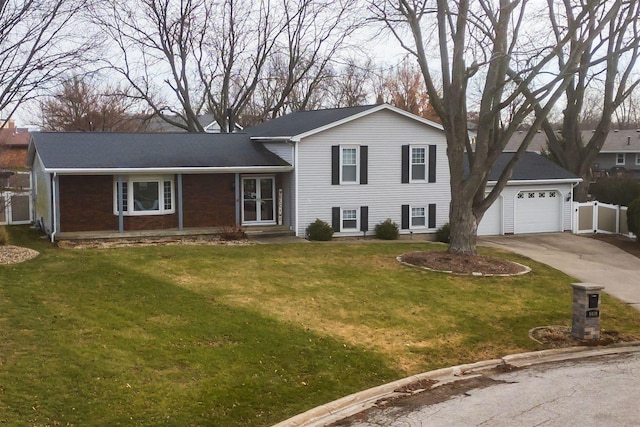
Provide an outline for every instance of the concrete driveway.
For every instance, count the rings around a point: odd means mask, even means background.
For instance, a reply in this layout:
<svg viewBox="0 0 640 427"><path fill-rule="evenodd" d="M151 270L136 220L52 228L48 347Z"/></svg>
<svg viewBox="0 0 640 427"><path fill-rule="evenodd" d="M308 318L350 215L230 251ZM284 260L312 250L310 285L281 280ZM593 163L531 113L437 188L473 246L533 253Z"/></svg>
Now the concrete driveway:
<svg viewBox="0 0 640 427"><path fill-rule="evenodd" d="M604 291L640 310L640 259L625 252L612 245L593 239L568 233L550 233L542 234L479 237L478 245L490 246L499 248L520 254L553 267L579 280L579 282L597 284L605 287Z"/></svg>

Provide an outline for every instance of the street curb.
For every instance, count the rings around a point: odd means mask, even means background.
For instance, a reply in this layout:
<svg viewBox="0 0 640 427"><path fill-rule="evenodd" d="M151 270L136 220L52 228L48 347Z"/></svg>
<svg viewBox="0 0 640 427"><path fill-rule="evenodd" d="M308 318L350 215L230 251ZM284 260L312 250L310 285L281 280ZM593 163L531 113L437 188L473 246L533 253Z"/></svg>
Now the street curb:
<svg viewBox="0 0 640 427"><path fill-rule="evenodd" d="M495 359L440 369L415 375L352 394L312 409L274 425L273 427L323 427L373 407L378 401L413 394L409 392L397 391L404 387L422 380L434 380L440 385L479 376L483 372L502 366L524 367L553 362L625 353L640 352L640 341L624 343L616 344L601 348L587 347L573 347L561 349L554 349L508 355L500 359Z"/></svg>

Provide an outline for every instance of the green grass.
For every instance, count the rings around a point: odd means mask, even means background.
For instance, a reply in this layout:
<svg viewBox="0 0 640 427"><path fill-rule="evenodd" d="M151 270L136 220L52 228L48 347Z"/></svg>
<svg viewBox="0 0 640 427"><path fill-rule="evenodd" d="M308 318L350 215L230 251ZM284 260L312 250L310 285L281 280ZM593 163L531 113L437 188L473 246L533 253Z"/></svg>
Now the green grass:
<svg viewBox="0 0 640 427"><path fill-rule="evenodd" d="M350 393L422 371L542 348L526 336L532 327L554 324L570 324L572 279L554 270L516 255L484 250L489 254L531 265L533 273L513 278L468 278L428 272L399 265L394 258L404 252L444 246L413 243L308 244L237 246L168 246L86 250L65 250L52 247L26 227L10 227L11 243L40 250L41 256L26 263L0 267L0 425L159 425L266 426ZM614 299L604 297L602 327L640 336L640 314Z"/></svg>

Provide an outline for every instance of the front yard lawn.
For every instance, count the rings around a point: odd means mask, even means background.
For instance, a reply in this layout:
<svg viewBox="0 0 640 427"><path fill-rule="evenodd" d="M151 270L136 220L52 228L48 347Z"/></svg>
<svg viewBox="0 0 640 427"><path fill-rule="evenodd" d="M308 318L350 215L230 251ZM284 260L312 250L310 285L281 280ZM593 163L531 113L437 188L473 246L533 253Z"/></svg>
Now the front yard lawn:
<svg viewBox="0 0 640 427"><path fill-rule="evenodd" d="M482 253L507 258L533 267L532 274L508 278L462 277L424 271L399 265L395 256L410 251L445 247L420 243L331 243L237 246L169 246L71 250L52 247L27 227L10 228L12 244L34 248L42 254L30 262L0 267L0 424L24 426L74 425L266 426L345 395L426 370L542 348L527 336L532 327L571 323L571 277L520 256L486 250ZM605 295L601 308L603 328L640 336L640 313Z"/></svg>

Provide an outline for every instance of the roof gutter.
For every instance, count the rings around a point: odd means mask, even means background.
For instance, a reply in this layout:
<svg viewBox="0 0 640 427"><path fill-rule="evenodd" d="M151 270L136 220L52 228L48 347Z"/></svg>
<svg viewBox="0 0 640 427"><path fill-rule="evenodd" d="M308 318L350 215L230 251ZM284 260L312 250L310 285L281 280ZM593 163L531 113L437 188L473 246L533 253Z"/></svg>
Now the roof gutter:
<svg viewBox="0 0 640 427"><path fill-rule="evenodd" d="M521 185L549 184L561 184L570 183L574 184L574 185L583 181L582 178L567 178L563 179L557 179L535 180L509 180L506 185L508 186ZM487 184L489 187L495 185L498 181L488 181Z"/></svg>
<svg viewBox="0 0 640 427"><path fill-rule="evenodd" d="M57 174L74 175L82 175L91 174L100 175L123 174L175 174L180 173L184 174L227 173L264 173L289 172L293 170L293 166L247 166L245 167L175 167L135 168L44 168L45 172Z"/></svg>

